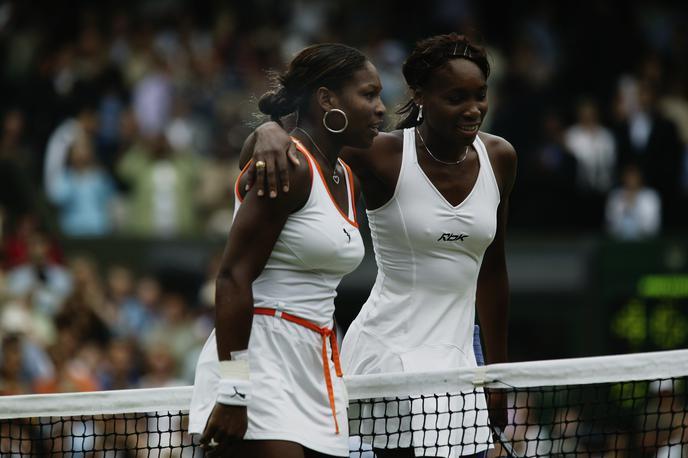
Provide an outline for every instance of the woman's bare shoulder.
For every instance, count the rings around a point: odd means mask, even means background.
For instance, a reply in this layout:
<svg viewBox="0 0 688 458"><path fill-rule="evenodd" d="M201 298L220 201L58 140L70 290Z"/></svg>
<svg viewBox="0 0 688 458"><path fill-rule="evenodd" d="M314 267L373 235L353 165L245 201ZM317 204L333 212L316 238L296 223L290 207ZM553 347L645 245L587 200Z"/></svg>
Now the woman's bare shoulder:
<svg viewBox="0 0 688 458"><path fill-rule="evenodd" d="M512 144L502 137L484 132L479 133L480 138L485 145L486 149L491 156L497 156L498 160L515 161L516 159L516 152Z"/></svg>
<svg viewBox="0 0 688 458"><path fill-rule="evenodd" d="M371 147L366 149L350 148L345 148L342 157L352 168L356 174L365 173L365 170L376 165L390 157L389 155L400 154L403 148L403 132L399 130L388 132L380 132L374 139Z"/></svg>
<svg viewBox="0 0 688 458"><path fill-rule="evenodd" d="M484 145L494 169L502 192L509 193L515 179L517 166L517 156L514 147L505 139L501 137L483 132L479 132L479 136Z"/></svg>

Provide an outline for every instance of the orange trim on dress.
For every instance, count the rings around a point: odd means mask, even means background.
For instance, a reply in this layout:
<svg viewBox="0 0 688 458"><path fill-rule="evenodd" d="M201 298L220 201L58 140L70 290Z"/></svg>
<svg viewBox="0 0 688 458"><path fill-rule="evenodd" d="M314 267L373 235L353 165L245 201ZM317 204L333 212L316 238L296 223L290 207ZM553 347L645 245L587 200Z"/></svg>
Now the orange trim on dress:
<svg viewBox="0 0 688 458"><path fill-rule="evenodd" d="M254 307L254 314L261 315L271 316L289 321L304 327L320 334L322 339L322 357L325 381L326 383L329 401L335 426L336 434L340 433L338 422L336 415L336 410L332 380L327 355L327 341L329 338L332 351L332 357L335 367L336 377L342 377L342 372L340 363L335 330L319 326L305 319L283 312L279 312L275 309L259 307Z"/></svg>
<svg viewBox="0 0 688 458"><path fill-rule="evenodd" d="M341 209L332 195L328 187L320 166L313 156L301 142L297 138L292 137L292 141L293 140L298 150L312 159L315 164L324 186L331 200L335 207L342 216L354 227L359 228L354 216L354 221L348 218L348 216Z"/></svg>
<svg viewBox="0 0 688 458"><path fill-rule="evenodd" d="M239 187L239 183L241 178L248 168L253 161L253 159L251 159L244 167L237 178L235 185L235 190L236 198L240 201L238 202L243 202L243 198L240 193ZM313 174L312 166L310 162L311 161L306 161L308 162L309 169L309 173L312 182Z"/></svg>

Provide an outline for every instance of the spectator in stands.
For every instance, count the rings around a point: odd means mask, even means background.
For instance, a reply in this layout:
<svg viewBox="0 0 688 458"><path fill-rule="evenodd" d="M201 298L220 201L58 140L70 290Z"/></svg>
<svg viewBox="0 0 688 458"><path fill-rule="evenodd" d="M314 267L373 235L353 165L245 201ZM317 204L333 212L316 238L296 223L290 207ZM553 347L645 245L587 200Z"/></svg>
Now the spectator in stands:
<svg viewBox="0 0 688 458"><path fill-rule="evenodd" d="M34 232L28 238L28 259L23 263L9 270L6 277L6 287L9 294L15 297L24 298L30 298L31 305L33 310L51 317L57 313L66 297L71 293L73 286L71 273L63 266L53 261L49 255L50 243L46 234L41 232Z"/></svg>
<svg viewBox="0 0 688 458"><path fill-rule="evenodd" d="M103 284L97 263L94 259L86 255L75 255L70 258L68 265L73 277L74 288L74 292L71 299L76 296L90 308L95 310L102 317L103 304L105 301L105 293ZM103 321L110 322L109 318Z"/></svg>
<svg viewBox="0 0 688 458"><path fill-rule="evenodd" d="M536 415L537 410L534 405L528 405L528 397L517 393L514 396L513 407L508 410L509 421L504 433L514 446L514 451L521 456L545 456L552 451L554 445L551 435L551 425L542 425Z"/></svg>
<svg viewBox="0 0 688 458"><path fill-rule="evenodd" d="M57 342L61 348L70 357L76 354L80 346L89 343L94 343L102 346L107 344L111 338L109 329L106 322L96 313L97 307L87 302L87 297L82 291L77 291L66 301L62 309L55 317L55 323L58 330L58 337Z"/></svg>
<svg viewBox="0 0 688 458"><path fill-rule="evenodd" d="M655 189L659 192L665 212L667 222L673 223L685 209L677 208L680 186L683 146L678 135L676 125L661 114L658 107L655 88L644 82L635 84L631 81L627 86L626 97L632 99L623 103L626 108L626 118L618 126L616 132L618 147L618 170L632 162L639 166L649 186Z"/></svg>
<svg viewBox="0 0 688 458"><path fill-rule="evenodd" d="M55 345L48 350L55 367L55 372L54 376L44 379L38 380L34 388L35 392L40 394L70 392L80 392L97 391L100 387L94 374L90 372L89 368L78 360L71 357L64 349L57 345Z"/></svg>
<svg viewBox="0 0 688 458"><path fill-rule="evenodd" d="M23 358L21 340L20 336L16 334L10 334L3 336L0 348L0 396L32 393L31 386L23 376L22 372L23 366Z"/></svg>
<svg viewBox="0 0 688 458"><path fill-rule="evenodd" d="M99 125L99 121L95 106L96 101L90 98L93 94L83 94L83 100L79 100L74 117L68 118L58 125L49 138L46 149L43 172L43 183L48 195L56 194L54 188L58 186L61 176L59 172L67 161L71 150L77 140L92 141Z"/></svg>
<svg viewBox="0 0 688 458"><path fill-rule="evenodd" d="M31 307L30 297L23 298L0 298L0 337L4 334L18 334L22 336L23 349L25 366L24 371L30 379L51 372L52 368L44 349L56 340L56 330L53 318ZM5 291L0 290L0 294Z"/></svg>
<svg viewBox="0 0 688 458"><path fill-rule="evenodd" d="M60 264L62 261L62 250L56 241L50 236L45 228L40 224L38 216L32 213L28 213L20 216L14 222L9 222L4 229L8 232L3 232L2 253L3 253L2 266L7 269L11 269L19 265L25 264L30 261L30 245L33 238L38 235L42 235L48 244L46 257L50 262Z"/></svg>
<svg viewBox="0 0 688 458"><path fill-rule="evenodd" d="M183 367L188 354L204 341L205 335L200 335L196 332L188 304L183 295L173 292L168 292L163 296L160 313L162 319L151 328L143 339L143 343L148 347L152 347L161 343L165 343L171 351L177 367ZM168 339L172 334L175 339Z"/></svg>
<svg viewBox="0 0 688 458"><path fill-rule="evenodd" d="M106 279L107 295L107 307L113 318L111 324L114 335L124 338L136 338L152 327L154 320L154 310L145 306L134 294L134 281L132 272L126 267L119 265L114 265L108 268Z"/></svg>
<svg viewBox="0 0 688 458"><path fill-rule="evenodd" d="M36 334L37 323L26 308L20 304L8 302L1 304L0 325L0 335L4 339L0 345L0 392L7 391L3 394L17 394L30 393L33 389L36 380L52 376L54 368L48 356L44 350L45 341L39 338Z"/></svg>
<svg viewBox="0 0 688 458"><path fill-rule="evenodd" d="M142 134L147 137L155 137L163 133L165 128L171 117L172 112L173 92L172 84L167 66L161 55L152 52L151 59L151 65L145 75L137 81L133 89L132 99L133 109L139 127Z"/></svg>
<svg viewBox="0 0 688 458"><path fill-rule="evenodd" d="M671 447L672 444L683 443L686 428L684 411L685 407L685 400L679 380L666 379L652 381L649 385L647 398L643 410L642 423L637 425L640 445L645 453L654 452L656 457L662 457L685 456L680 452L681 447Z"/></svg>
<svg viewBox="0 0 688 458"><path fill-rule="evenodd" d="M130 186L130 193L128 197L127 230L133 234L143 236L161 236L186 235L193 233L196 227L195 201L198 169L198 164L193 156L185 154L174 154L163 135L158 135L153 138L137 142L126 152L118 165L118 172L121 179Z"/></svg>
<svg viewBox="0 0 688 458"><path fill-rule="evenodd" d="M152 388L170 386L177 386L184 385L185 381L178 377L178 366L168 344L164 342L159 342L151 346L144 347L144 372L138 385L143 388Z"/></svg>
<svg viewBox="0 0 688 458"><path fill-rule="evenodd" d="M603 217L604 197L611 188L614 182L616 158L616 150L615 141L611 131L601 124L597 105L592 99L586 98L579 102L577 109L577 123L568 128L565 134L564 142L568 150L572 153L576 160L577 178L576 214L578 218L591 223L594 227L598 226Z"/></svg>
<svg viewBox="0 0 688 458"><path fill-rule="evenodd" d="M606 205L606 218L607 230L613 237L623 240L638 240L655 236L659 233L661 226L661 200L659 194L653 189L645 186L641 170L633 164L629 164L623 169L621 178L622 184L621 188L613 190L609 195Z"/></svg>
<svg viewBox="0 0 688 458"><path fill-rule="evenodd" d="M118 339L113 339L106 347L106 353L99 369L98 378L103 389L107 390L132 388L138 386L141 373L139 365L140 353L140 349L134 341Z"/></svg>
<svg viewBox="0 0 688 458"><path fill-rule="evenodd" d="M114 182L106 170L99 165L96 159L91 140L84 132L77 132L64 163L53 162L50 174L50 184L46 190L51 201L58 206L61 230L64 234L73 237L96 236L104 236L112 231L112 212L113 200L116 196Z"/></svg>
<svg viewBox="0 0 688 458"><path fill-rule="evenodd" d="M579 102L577 109L577 123L569 128L565 134L565 144L577 160L578 166L577 182L580 189L585 192L605 193L612 187L614 176L614 167L616 159L616 150L615 141L611 131L600 123L598 107L592 99L586 98Z"/></svg>

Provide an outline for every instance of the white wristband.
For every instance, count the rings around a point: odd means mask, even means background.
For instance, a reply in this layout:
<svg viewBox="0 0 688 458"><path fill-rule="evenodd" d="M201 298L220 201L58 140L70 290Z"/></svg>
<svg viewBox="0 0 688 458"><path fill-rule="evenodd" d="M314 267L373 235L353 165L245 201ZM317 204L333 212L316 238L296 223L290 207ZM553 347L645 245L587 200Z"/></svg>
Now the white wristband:
<svg viewBox="0 0 688 458"><path fill-rule="evenodd" d="M216 402L226 405L241 406L247 406L251 398L251 384L249 380L231 379L221 378L218 383L217 395Z"/></svg>
<svg viewBox="0 0 688 458"><path fill-rule="evenodd" d="M236 360L225 360L219 361L219 374L222 379L228 379L249 380L249 365L247 360Z"/></svg>
<svg viewBox="0 0 688 458"><path fill-rule="evenodd" d="M243 359L223 360L219 362L219 371L220 379L218 383L217 396L217 402L225 405L246 406L251 396L251 386L249 374L249 365L245 354L240 355L235 355Z"/></svg>

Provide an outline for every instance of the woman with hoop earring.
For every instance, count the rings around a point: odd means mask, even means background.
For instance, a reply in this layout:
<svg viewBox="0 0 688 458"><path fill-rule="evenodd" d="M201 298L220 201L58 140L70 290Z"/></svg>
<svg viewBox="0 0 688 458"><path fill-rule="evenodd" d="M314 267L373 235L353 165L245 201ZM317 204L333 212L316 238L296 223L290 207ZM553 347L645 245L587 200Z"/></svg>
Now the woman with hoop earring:
<svg viewBox="0 0 688 458"><path fill-rule="evenodd" d="M258 199L257 188L246 190L246 176L242 173L236 182L236 209L216 283L216 325L198 360L189 419L189 433L202 434L200 442L209 457L303 458L308 457L349 456L347 406L333 324L334 299L341 277L355 269L363 257L363 245L356 220L355 199L357 185L349 168L338 156L343 147L369 148L386 110L380 98L381 85L376 69L361 52L340 44L322 44L303 49L291 62L287 71L275 77L275 89L261 96L258 109L276 119L296 112L299 121L290 138L298 152L299 164L289 166L291 191L269 199ZM255 168L265 169L264 161L256 161Z"/></svg>

